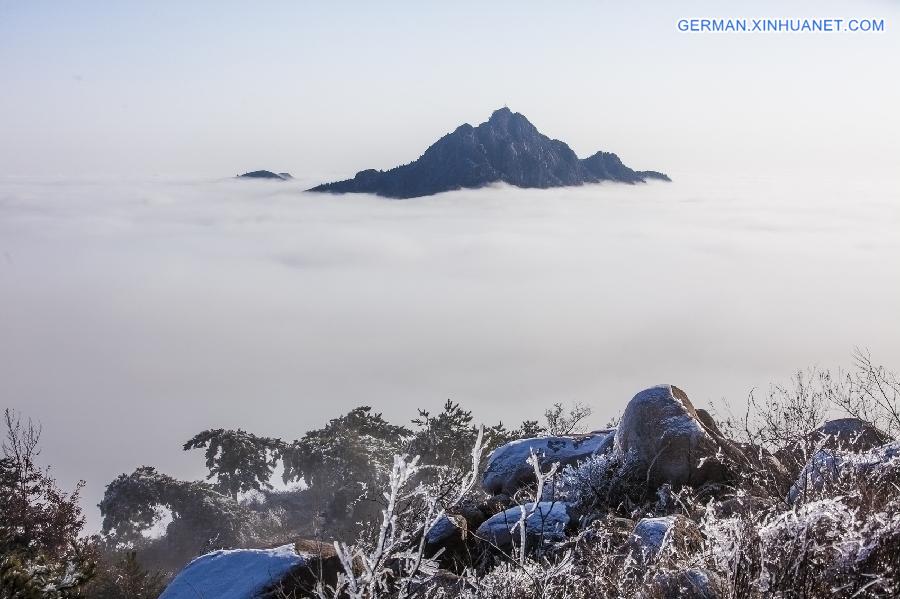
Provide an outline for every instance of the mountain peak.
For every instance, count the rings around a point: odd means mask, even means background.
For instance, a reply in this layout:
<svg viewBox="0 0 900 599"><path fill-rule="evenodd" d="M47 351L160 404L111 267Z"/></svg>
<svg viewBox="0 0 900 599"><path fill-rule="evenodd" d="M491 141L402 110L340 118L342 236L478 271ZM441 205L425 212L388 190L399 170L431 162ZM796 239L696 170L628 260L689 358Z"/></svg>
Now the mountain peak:
<svg viewBox="0 0 900 599"><path fill-rule="evenodd" d="M505 106L494 111L491 115L486 124L492 126L507 127L513 124L526 127L536 129L526 117L520 113L511 111L508 107Z"/></svg>
<svg viewBox="0 0 900 599"><path fill-rule="evenodd" d="M319 185L309 191L339 193L370 193L393 198L411 198L464 188L477 188L498 182L526 188L543 188L578 185L610 180L627 183L643 182L648 178L669 179L665 175L652 171L635 171L627 167L613 153L599 152L582 161L566 144L543 135L525 116L505 106L494 111L487 121L475 127L462 125L449 135L445 135L427 149L417 161L385 171L368 170L359 173L352 179Z"/></svg>
<svg viewBox="0 0 900 599"><path fill-rule="evenodd" d="M513 113L506 105L492 112L488 122L507 118L513 115Z"/></svg>

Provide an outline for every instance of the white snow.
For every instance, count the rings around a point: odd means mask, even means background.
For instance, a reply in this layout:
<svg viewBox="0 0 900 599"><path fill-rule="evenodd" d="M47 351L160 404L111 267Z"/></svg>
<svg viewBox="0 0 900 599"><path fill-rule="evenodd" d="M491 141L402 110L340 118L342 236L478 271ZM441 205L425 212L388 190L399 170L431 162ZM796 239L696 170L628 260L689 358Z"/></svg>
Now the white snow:
<svg viewBox="0 0 900 599"><path fill-rule="evenodd" d="M605 430L578 437L543 437L517 440L497 448L490 455L482 480L484 488L494 493L510 490L519 481L532 475L533 467L526 462L532 451L539 457L541 468L544 469L556 461L563 465L572 464L611 447L615 430Z"/></svg>
<svg viewBox="0 0 900 599"><path fill-rule="evenodd" d="M269 550L255 549L225 550L216 551L196 558L178 574L158 599L253 599L269 585L278 581L291 569L302 562L304 558L297 554L292 543Z"/></svg>

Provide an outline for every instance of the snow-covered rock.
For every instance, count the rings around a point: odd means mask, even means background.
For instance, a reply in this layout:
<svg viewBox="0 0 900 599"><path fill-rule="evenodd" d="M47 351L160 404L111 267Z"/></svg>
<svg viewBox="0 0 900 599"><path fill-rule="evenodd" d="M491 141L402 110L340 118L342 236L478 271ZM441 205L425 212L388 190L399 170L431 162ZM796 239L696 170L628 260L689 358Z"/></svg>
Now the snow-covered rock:
<svg viewBox="0 0 900 599"><path fill-rule="evenodd" d="M665 536L674 525L675 521L675 516L666 516L668 517L647 518L643 518L636 524L631 539L634 545L639 551L644 559L653 559L662 547Z"/></svg>
<svg viewBox="0 0 900 599"><path fill-rule="evenodd" d="M541 538L545 541L557 541L565 538L565 532L572 519L569 513L569 506L562 502L549 502L529 503L514 507L493 516L487 520L477 529L476 534L478 538L495 546L506 549L519 541L521 533L520 524L524 514L525 531L527 540Z"/></svg>
<svg viewBox="0 0 900 599"><path fill-rule="evenodd" d="M463 516L442 514L434 523L428 531L426 535L426 543L429 545L440 545L461 534L466 528L466 522Z"/></svg>
<svg viewBox="0 0 900 599"><path fill-rule="evenodd" d="M611 449L615 430L603 430L580 436L554 437L543 437L517 440L502 446L493 451L490 456L482 480L482 486L490 493L512 495L524 485L534 481L533 466L526 462L533 451L538 457L542 470L546 470L555 462L559 462L561 466L572 464L599 453L603 453Z"/></svg>
<svg viewBox="0 0 900 599"><path fill-rule="evenodd" d="M661 385L641 391L629 402L614 436L614 451L626 461L647 469L647 479L654 488L666 482L675 486L687 484L696 486L708 482L723 482L727 477L726 459L736 462L747 461L740 450L703 422L685 393L673 385Z"/></svg>
<svg viewBox="0 0 900 599"><path fill-rule="evenodd" d="M304 562L306 558L296 552L294 545L290 544L272 549L245 549L216 551L196 558L177 575L158 599L196 599L200 597L211 599L254 599L269 586L276 583L294 568Z"/></svg>
<svg viewBox="0 0 900 599"><path fill-rule="evenodd" d="M865 482L870 489L885 486L882 479L887 477L900 478L900 440L861 453L833 450L820 450L815 453L804 467L789 492L788 497L789 503L815 496L837 482L856 478L857 482Z"/></svg>
<svg viewBox="0 0 900 599"><path fill-rule="evenodd" d="M698 526L692 520L680 515L671 515L666 517L643 518L636 524L629 540L629 547L632 558L639 564L645 564L655 560L664 546L668 546L677 552L690 548L696 548L700 542L700 534Z"/></svg>

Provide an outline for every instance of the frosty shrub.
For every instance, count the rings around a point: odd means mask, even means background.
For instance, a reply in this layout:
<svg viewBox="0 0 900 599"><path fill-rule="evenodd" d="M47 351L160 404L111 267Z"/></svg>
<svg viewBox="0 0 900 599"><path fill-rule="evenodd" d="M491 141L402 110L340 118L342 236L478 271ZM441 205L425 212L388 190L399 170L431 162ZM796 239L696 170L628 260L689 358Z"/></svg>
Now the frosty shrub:
<svg viewBox="0 0 900 599"><path fill-rule="evenodd" d="M874 363L868 351L857 349L854 354L855 369L835 377L828 389L828 399L848 415L872 424L888 436L896 439L900 434L900 377L894 372Z"/></svg>
<svg viewBox="0 0 900 599"><path fill-rule="evenodd" d="M628 513L632 511L636 504L647 498L649 493L644 474L641 470L615 454L608 453L593 456L573 466L566 466L555 482L559 498L577 505L587 513L603 513L608 510Z"/></svg>
<svg viewBox="0 0 900 599"><path fill-rule="evenodd" d="M380 523L370 540L364 540L354 545L338 542L334 545L343 570L338 576L337 583L330 587L320 583L317 592L320 598L374 599L391 596L405 598L421 592L421 587L435 571L436 565L433 560L425 558L425 545L429 531L447 510L460 503L473 489L477 482L482 453L483 430L479 430L470 454L471 471L461 481L456 493L444 505L440 505L429 488L422 484L412 485L419 467L419 458L397 455L389 472L387 490L382 494L385 502Z"/></svg>
<svg viewBox="0 0 900 599"><path fill-rule="evenodd" d="M546 430L547 434L551 436L562 436L574 434L584 433L587 429L583 421L592 415L592 410L588 405L578 402L574 402L567 411L561 403L555 403L551 408L546 410L544 414L547 423Z"/></svg>

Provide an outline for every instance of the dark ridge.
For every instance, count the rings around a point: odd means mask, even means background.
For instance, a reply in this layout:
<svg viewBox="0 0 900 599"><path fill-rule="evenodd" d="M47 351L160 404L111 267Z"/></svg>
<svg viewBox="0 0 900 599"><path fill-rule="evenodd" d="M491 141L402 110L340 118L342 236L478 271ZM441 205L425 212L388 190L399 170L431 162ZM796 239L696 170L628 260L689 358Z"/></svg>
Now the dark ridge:
<svg viewBox="0 0 900 599"><path fill-rule="evenodd" d="M256 171L248 172L237 176L237 178L262 179L283 180L281 181L292 179L292 176L288 173L277 173L266 170L260 170Z"/></svg>

